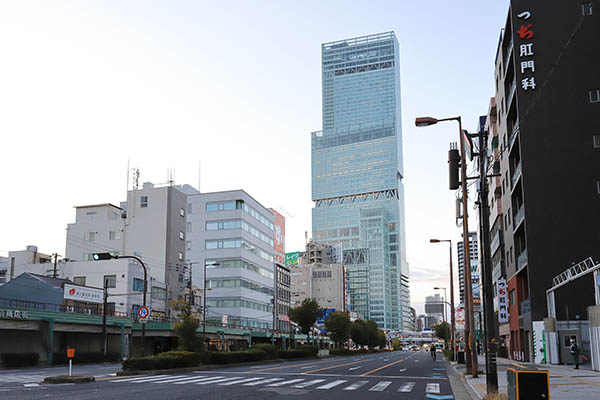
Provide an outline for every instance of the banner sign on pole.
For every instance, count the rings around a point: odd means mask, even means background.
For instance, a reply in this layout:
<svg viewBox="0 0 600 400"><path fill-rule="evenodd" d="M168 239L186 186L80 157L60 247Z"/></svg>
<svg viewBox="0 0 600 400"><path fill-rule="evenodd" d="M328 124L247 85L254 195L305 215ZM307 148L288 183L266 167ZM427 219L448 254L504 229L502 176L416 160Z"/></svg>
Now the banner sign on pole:
<svg viewBox="0 0 600 400"><path fill-rule="evenodd" d="M508 297L506 279L498 279L497 282L498 311L498 323L509 323L508 314Z"/></svg>

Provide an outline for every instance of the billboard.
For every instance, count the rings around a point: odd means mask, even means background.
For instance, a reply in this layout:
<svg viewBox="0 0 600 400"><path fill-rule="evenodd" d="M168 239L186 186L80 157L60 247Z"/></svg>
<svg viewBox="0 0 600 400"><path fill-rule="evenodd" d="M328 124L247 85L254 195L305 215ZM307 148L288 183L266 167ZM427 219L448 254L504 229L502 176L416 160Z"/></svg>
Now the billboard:
<svg viewBox="0 0 600 400"><path fill-rule="evenodd" d="M329 308L322 310L323 312L321 316L317 319L316 323L319 324L324 324L325 320L329 315L330 314L336 311L336 309L332 308Z"/></svg>
<svg viewBox="0 0 600 400"><path fill-rule="evenodd" d="M89 287L74 285L64 283L64 291L63 298L72 300L95 303L103 303L103 290Z"/></svg>
<svg viewBox="0 0 600 400"><path fill-rule="evenodd" d="M274 261L284 264L285 260L285 217L272 208L271 210L274 216L274 247Z"/></svg>
<svg viewBox="0 0 600 400"><path fill-rule="evenodd" d="M464 330L465 326L465 317L464 308L462 307L457 307L455 310L455 326L457 331L462 330Z"/></svg>
<svg viewBox="0 0 600 400"><path fill-rule="evenodd" d="M300 256L300 252L293 252L291 253L286 253L285 256L285 264L288 265L298 265L299 263Z"/></svg>

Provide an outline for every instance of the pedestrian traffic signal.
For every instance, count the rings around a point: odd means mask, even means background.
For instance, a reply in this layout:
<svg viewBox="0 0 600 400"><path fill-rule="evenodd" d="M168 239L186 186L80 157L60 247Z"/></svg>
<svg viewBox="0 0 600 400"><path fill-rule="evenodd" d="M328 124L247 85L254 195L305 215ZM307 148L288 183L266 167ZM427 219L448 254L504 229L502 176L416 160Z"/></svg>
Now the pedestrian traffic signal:
<svg viewBox="0 0 600 400"><path fill-rule="evenodd" d="M93 253L92 255L92 259L95 261L104 260L108 260L114 258L110 253Z"/></svg>
<svg viewBox="0 0 600 400"><path fill-rule="evenodd" d="M450 149L448 153L449 173L449 186L450 190L455 190L459 188L459 171L460 155L458 149Z"/></svg>

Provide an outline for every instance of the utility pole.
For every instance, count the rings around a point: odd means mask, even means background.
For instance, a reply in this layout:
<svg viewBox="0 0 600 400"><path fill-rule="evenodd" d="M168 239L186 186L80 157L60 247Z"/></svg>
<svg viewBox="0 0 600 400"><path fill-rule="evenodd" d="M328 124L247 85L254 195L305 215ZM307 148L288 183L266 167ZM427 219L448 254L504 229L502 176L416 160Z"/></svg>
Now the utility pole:
<svg viewBox="0 0 600 400"><path fill-rule="evenodd" d="M56 253L55 253L51 255L54 257L53 270L52 276L53 278L57 278L58 277L57 264L57 260L59 255Z"/></svg>
<svg viewBox="0 0 600 400"><path fill-rule="evenodd" d="M488 132L482 131L478 132L479 140L479 147L480 197L479 206L482 230L482 247L483 255L482 259L483 263L482 268L483 290L480 290L483 294L485 325L486 359L486 381L488 394L494 393L498 393L498 382L496 358L497 350L497 336L494 310L493 307L493 287L491 265L491 256L489 222L488 186L487 165L487 152Z"/></svg>
<svg viewBox="0 0 600 400"><path fill-rule="evenodd" d="M107 328L106 322L107 318L107 301L108 297L107 286L107 282L105 278L104 282L103 311L102 331L103 345L103 351L104 359L106 362L108 351Z"/></svg>
<svg viewBox="0 0 600 400"><path fill-rule="evenodd" d="M189 298L189 314L191 318L193 304L194 304L193 294L192 277L192 267L193 263L191 261L189 264L189 275L190 273L188 286L189 288L189 294L188 292Z"/></svg>

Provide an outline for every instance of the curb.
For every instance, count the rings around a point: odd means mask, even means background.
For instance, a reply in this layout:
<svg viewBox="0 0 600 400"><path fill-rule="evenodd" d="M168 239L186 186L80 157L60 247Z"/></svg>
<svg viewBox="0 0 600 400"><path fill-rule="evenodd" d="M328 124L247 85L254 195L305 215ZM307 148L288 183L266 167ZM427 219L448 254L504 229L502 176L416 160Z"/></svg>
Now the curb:
<svg viewBox="0 0 600 400"><path fill-rule="evenodd" d="M451 362L447 362L448 369L452 370L453 374L452 374L455 379L463 386L466 393L470 398L470 400L480 400L482 399L477 392L466 379L465 375L457 370L455 365L458 365ZM450 379L450 373L449 376Z"/></svg>
<svg viewBox="0 0 600 400"><path fill-rule="evenodd" d="M41 382L44 384L61 384L70 383L75 384L92 382L96 381L94 377L86 376L74 376L61 375L57 376L47 377Z"/></svg>

